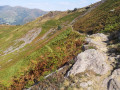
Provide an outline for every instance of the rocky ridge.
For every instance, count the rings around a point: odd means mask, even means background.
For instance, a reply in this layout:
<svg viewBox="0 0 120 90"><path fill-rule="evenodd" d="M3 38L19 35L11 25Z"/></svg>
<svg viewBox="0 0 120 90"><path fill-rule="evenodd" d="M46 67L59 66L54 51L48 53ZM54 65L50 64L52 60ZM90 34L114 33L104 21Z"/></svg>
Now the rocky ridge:
<svg viewBox="0 0 120 90"><path fill-rule="evenodd" d="M111 75L111 70L112 72L113 70L113 62L115 62L115 58L108 55L110 54L107 53L109 49L107 45L108 40L108 36L100 33L96 34L94 34L87 37L86 40L87 44L86 45L85 44L83 48L85 51L81 53L77 56L77 60L71 69L68 73L68 76L72 75L76 75L81 76L81 73L84 73L80 81L80 89L86 90L115 90L110 88L114 86L110 86L109 89L108 89L108 85L110 82L110 78L109 81L108 79L109 75ZM89 82L92 82L91 86L90 84L89 86ZM105 79L107 78L108 81ZM105 82L105 80L106 84L104 84ZM91 73L92 71L92 75ZM114 85L113 83L112 85ZM110 76L111 77L113 76Z"/></svg>
<svg viewBox="0 0 120 90"><path fill-rule="evenodd" d="M83 90L120 90L120 86L119 88L120 82L120 69L115 69L116 65L115 67L116 60L118 60L120 58L119 55L114 56L114 57L108 54L109 49L107 44L109 41L108 36L103 34L97 33L99 34L94 34L87 37L86 39L87 45L84 45L84 49L85 51L81 53L77 56L77 60L71 69L68 73L68 76L73 75L77 75L77 74L81 76L81 73L85 73L84 74L80 81L80 89ZM91 72L93 72L93 74L88 74Z"/></svg>

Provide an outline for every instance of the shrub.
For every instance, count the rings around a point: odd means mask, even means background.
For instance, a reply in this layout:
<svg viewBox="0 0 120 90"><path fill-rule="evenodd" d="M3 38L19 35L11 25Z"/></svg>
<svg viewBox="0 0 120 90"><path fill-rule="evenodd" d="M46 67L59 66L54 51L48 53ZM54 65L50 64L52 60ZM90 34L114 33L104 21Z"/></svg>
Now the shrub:
<svg viewBox="0 0 120 90"><path fill-rule="evenodd" d="M61 30L63 28L59 25L57 28L57 30Z"/></svg>
<svg viewBox="0 0 120 90"><path fill-rule="evenodd" d="M71 10L66 11L69 13L71 13Z"/></svg>
<svg viewBox="0 0 120 90"><path fill-rule="evenodd" d="M77 8L74 8L73 12L77 11Z"/></svg>

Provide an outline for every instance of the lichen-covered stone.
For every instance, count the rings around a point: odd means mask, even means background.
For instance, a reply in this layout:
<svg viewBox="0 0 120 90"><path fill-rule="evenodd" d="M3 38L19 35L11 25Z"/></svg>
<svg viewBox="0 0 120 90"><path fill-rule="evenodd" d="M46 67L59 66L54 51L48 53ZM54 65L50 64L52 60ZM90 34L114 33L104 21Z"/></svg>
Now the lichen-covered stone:
<svg viewBox="0 0 120 90"><path fill-rule="evenodd" d="M100 74L101 75L107 73L108 69L109 71L109 66L106 62L107 60L107 56L105 54L98 51L94 49L91 49L87 50L81 53L77 56L77 61L76 62L68 73L68 77L70 75L75 75L79 73L84 72L86 70L91 70L95 72L96 74Z"/></svg>

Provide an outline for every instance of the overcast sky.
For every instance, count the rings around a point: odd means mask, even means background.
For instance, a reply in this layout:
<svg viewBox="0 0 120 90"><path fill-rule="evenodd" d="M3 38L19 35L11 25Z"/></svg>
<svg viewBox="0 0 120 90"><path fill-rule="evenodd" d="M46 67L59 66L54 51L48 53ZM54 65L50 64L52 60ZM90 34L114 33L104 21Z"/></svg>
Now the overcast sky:
<svg viewBox="0 0 120 90"><path fill-rule="evenodd" d="M63 10L61 11L65 10L77 8L83 7L96 2L101 0L0 0L0 6L6 5L15 6L21 6L31 8L36 8L48 11L57 10Z"/></svg>

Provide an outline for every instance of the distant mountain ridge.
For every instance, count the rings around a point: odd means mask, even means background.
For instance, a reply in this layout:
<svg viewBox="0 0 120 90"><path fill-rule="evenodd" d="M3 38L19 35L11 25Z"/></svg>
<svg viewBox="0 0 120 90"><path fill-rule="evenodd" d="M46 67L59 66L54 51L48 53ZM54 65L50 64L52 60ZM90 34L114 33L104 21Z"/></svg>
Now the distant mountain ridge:
<svg viewBox="0 0 120 90"><path fill-rule="evenodd" d="M47 13L48 12L38 9L30 9L18 6L14 7L13 7L6 5L4 6L0 6L0 24L4 24L17 25L21 25L36 19L38 17L43 15Z"/></svg>

